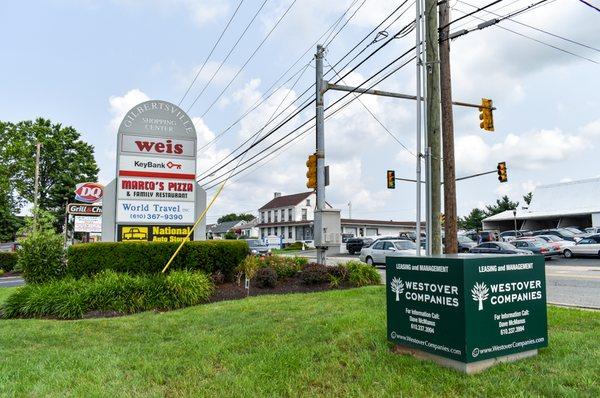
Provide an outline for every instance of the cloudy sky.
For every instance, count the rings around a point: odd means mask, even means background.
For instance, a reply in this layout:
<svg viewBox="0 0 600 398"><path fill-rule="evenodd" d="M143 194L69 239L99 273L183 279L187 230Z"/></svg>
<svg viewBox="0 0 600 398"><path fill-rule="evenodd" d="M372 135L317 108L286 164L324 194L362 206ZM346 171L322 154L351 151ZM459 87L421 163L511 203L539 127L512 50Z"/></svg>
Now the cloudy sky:
<svg viewBox="0 0 600 398"><path fill-rule="evenodd" d="M116 128L125 112L140 101L157 98L178 104L239 2L223 0L51 0L27 2L2 2L0 6L2 53L0 68L0 119L16 122L41 116L73 126L95 147L101 182L108 183L115 175ZM540 184L599 176L600 102L600 43L600 14L576 0L551 0L515 20L592 47L584 47L508 20L494 27L471 33L451 42L454 100L477 103L483 97L492 98L495 106L495 133L480 131L477 109L455 107L457 177L494 169L498 161L507 161L510 182L499 185L494 174L457 183L459 215L506 194L517 200ZM326 61L333 65L402 2L387 0L246 0L181 105L195 121L200 148L219 134L219 139L199 152L198 174L212 173L205 183L229 169L213 166L270 121L278 112L295 110L305 97L300 96L314 81L313 44L353 5L338 28L354 15L328 47ZM326 121L326 157L331 170L331 185L327 191L327 200L346 214L351 201L353 218L413 220L415 208L414 184L398 182L394 191L385 188L385 170L394 169L398 177L415 177L415 102L363 96ZM254 212L277 192L285 194L305 191L305 157L315 149L313 129L287 147L234 177L207 217L209 223L226 212ZM346 85L358 84L414 45L414 32L393 41L345 79ZM415 65L411 62L377 88L411 94L415 92ZM277 147L277 141L315 114L312 105L244 158L244 162L257 152ZM452 0L452 19L457 18L490 0ZM489 9L501 15L526 7L532 0L505 0ZM400 9L407 12L388 28L390 36L415 19L410 0ZM197 97L264 1L264 6L214 78L192 107ZM470 17L454 24L452 29L476 27L482 21ZM245 63L283 14L287 13L243 69ZM271 93L268 99L231 128L231 124ZM326 93L326 106L341 97L341 93ZM351 67L378 46L382 41L367 48ZM495 16L482 11L475 15L487 21ZM373 33L352 55L361 50L376 37ZM299 59L293 68L269 91L282 74ZM580 57L549 47L539 41L576 54ZM387 127L387 133L365 107Z"/></svg>

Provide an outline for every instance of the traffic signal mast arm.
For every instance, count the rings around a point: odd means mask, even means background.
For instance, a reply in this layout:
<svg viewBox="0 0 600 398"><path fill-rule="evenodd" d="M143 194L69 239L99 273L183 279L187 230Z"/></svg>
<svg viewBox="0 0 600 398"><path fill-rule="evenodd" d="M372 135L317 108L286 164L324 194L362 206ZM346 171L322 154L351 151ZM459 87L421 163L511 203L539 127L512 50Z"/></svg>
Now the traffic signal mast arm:
<svg viewBox="0 0 600 398"><path fill-rule="evenodd" d="M456 178L456 181L464 180L485 175L491 174L498 173L498 178L500 182L507 182L506 162L502 162L498 164L498 168L495 170L479 173L462 177ZM414 179L403 178L399 177L395 177L395 180L410 182L416 182L416 180ZM423 183L425 181L420 181Z"/></svg>

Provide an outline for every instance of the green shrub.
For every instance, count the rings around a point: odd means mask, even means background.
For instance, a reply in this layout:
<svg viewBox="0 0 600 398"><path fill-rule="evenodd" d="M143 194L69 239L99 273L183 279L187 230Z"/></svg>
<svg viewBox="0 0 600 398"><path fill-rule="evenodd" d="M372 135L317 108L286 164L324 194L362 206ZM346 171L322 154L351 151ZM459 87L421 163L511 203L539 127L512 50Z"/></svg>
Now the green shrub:
<svg viewBox="0 0 600 398"><path fill-rule="evenodd" d="M292 259L294 262L299 268L300 269L305 266L309 264L308 258L298 256L294 256Z"/></svg>
<svg viewBox="0 0 600 398"><path fill-rule="evenodd" d="M257 256L249 255L248 254L236 268L238 285L240 283L242 275L249 279L252 279L261 266L261 260Z"/></svg>
<svg viewBox="0 0 600 398"><path fill-rule="evenodd" d="M63 277L65 273L65 257L63 236L51 230L40 230L33 231L25 238L20 241L21 248L17 257L17 268L22 271L23 277L27 283L43 283L54 279Z"/></svg>
<svg viewBox="0 0 600 398"><path fill-rule="evenodd" d="M256 273L254 280L256 285L261 288L272 288L276 286L277 280L277 275L276 271L271 268L266 267L264 268L260 268Z"/></svg>
<svg viewBox="0 0 600 398"><path fill-rule="evenodd" d="M348 280L352 285L357 286L377 285L381 283L381 279L380 275L376 269L371 266L358 261L348 261L345 265L348 271Z"/></svg>
<svg viewBox="0 0 600 398"><path fill-rule="evenodd" d="M295 242L286 246L284 249L285 250L293 251L302 250L303 244L303 242Z"/></svg>
<svg viewBox="0 0 600 398"><path fill-rule="evenodd" d="M74 245L68 248L66 274L78 278L84 276L91 276L105 270L113 270L117 272L126 272L134 275L159 273L164 267L180 243L170 242L100 242ZM170 266L170 270L199 270L211 274L219 270L227 280L232 280L236 268L248 254L248 247L245 241L225 241L210 240L208 241L194 241L185 243L178 255Z"/></svg>
<svg viewBox="0 0 600 398"><path fill-rule="evenodd" d="M312 263L305 266L300 273L300 277L303 284L308 285L315 285L325 283L330 281L330 276L327 269L327 266L320 264Z"/></svg>
<svg viewBox="0 0 600 398"><path fill-rule="evenodd" d="M6 272L10 272L14 270L17 262L17 252L0 252L0 268L4 270Z"/></svg>
<svg viewBox="0 0 600 398"><path fill-rule="evenodd" d="M295 258L286 257L282 256L268 256L263 259L261 266L271 268L277 273L278 278L283 279L291 277L297 274L302 267L295 260Z"/></svg>
<svg viewBox="0 0 600 398"><path fill-rule="evenodd" d="M209 278L202 272L174 271L167 274L147 275L139 275L135 276L106 270L92 277L85 277L78 279L68 277L42 284L34 284L21 287L6 300L2 307L5 318L24 317L53 317L63 319L71 319L80 318L91 312L115 312L119 314L126 314L154 309L164 310L180 308L206 302L214 291L214 287Z"/></svg>

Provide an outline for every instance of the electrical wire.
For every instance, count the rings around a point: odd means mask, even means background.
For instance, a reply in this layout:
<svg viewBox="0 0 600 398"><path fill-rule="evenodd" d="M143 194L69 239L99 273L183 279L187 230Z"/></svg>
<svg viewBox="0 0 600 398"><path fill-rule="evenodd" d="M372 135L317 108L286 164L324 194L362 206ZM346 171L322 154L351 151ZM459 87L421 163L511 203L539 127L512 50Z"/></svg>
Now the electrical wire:
<svg viewBox="0 0 600 398"><path fill-rule="evenodd" d="M226 62L229 58L242 39L261 11L269 0L264 0L257 11L254 14L250 21L246 26L226 55L226 56L221 62L219 66L208 81L205 84L199 93L188 107L186 112L188 113L205 91Z"/></svg>
<svg viewBox="0 0 600 398"><path fill-rule="evenodd" d="M447 24L439 28L440 31L453 24L463 19L471 16L492 6L499 3L504 0L496 0L492 2L469 13L451 21Z"/></svg>
<svg viewBox="0 0 600 398"><path fill-rule="evenodd" d="M241 0L238 4L236 8L216 41L212 47L209 53L204 60L200 68L187 88L184 94L178 103L178 106L181 106L181 104L195 83L197 79L203 70L211 56L223 37L244 1L245 0Z"/></svg>
<svg viewBox="0 0 600 398"><path fill-rule="evenodd" d="M203 118L212 108L224 94L227 90L258 52L284 18L289 12L297 1L298 0L293 0L282 15L279 18L274 25L248 58L235 74L225 87L223 88L219 94L202 114L201 117Z"/></svg>
<svg viewBox="0 0 600 398"><path fill-rule="evenodd" d="M504 20L508 20L512 22L529 28L537 31L563 40L595 51L600 52L600 49L591 46L559 35L550 32L516 20L512 19L511 16L503 16L494 12L495 11L488 10L487 13L494 15L498 17L502 17L500 21ZM465 1L461 0L456 0L459 2L469 6L475 8L477 7Z"/></svg>
<svg viewBox="0 0 600 398"><path fill-rule="evenodd" d="M330 40L325 42L324 47L326 48L330 46L331 44L339 34L347 25L353 18L359 10L363 7L367 0L363 0L362 2L345 22L341 27Z"/></svg>
<svg viewBox="0 0 600 398"><path fill-rule="evenodd" d="M286 84L293 79L294 76L302 70L302 67L281 85L270 93L268 96L259 99L240 116L237 120L232 123L225 129L197 150L199 151L215 143L218 139L229 131L249 114L265 102ZM359 0L355 0L343 14L324 32L321 35L316 41L307 48L301 56L296 59L296 60L264 93L268 93L286 76L305 55L315 47L323 38L326 35L331 31L333 32L339 23L349 11L353 4L354 4ZM297 97L300 98L314 86L314 84Z"/></svg>
<svg viewBox="0 0 600 398"><path fill-rule="evenodd" d="M600 8L597 7L584 0L578 0L582 3L592 8L593 9L594 9L599 12L600 12Z"/></svg>

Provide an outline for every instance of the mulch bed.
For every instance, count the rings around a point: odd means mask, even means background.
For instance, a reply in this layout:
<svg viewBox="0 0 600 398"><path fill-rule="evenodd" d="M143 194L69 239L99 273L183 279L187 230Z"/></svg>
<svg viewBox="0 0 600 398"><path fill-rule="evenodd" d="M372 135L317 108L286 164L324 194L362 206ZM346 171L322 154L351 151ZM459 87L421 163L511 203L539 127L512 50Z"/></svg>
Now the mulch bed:
<svg viewBox="0 0 600 398"><path fill-rule="evenodd" d="M249 296L255 296L269 294L305 293L332 290L347 289L353 287L349 284L343 283L338 287L332 288L329 283L325 283L316 285L304 285L299 277L291 277L284 280L279 280L274 288L261 288L250 283ZM247 293L244 287L244 282L242 281L241 286L236 283L225 283L216 285L216 290L209 300L209 302L215 302L227 300L235 300L247 297Z"/></svg>

